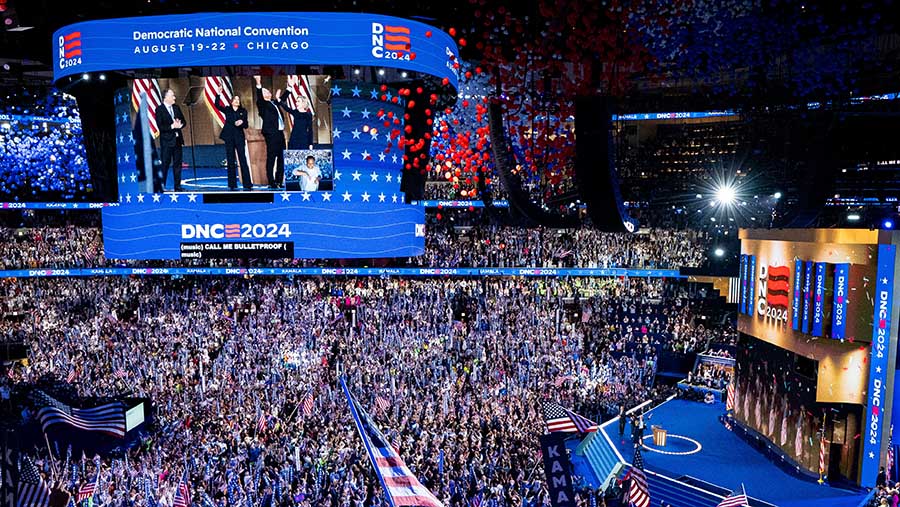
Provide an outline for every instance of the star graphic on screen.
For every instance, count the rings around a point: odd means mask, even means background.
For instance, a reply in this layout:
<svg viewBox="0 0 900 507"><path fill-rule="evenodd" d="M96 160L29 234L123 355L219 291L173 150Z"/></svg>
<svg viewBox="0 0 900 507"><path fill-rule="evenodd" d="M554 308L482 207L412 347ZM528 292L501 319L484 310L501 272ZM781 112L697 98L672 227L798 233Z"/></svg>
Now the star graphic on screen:
<svg viewBox="0 0 900 507"><path fill-rule="evenodd" d="M380 162L384 162L386 158L386 156L382 151L378 156Z"/></svg>
<svg viewBox="0 0 900 507"><path fill-rule="evenodd" d="M341 151L343 158L343 160L349 160L352 153L348 150L345 149L342 153Z"/></svg>
<svg viewBox="0 0 900 507"><path fill-rule="evenodd" d="M339 129L335 128L333 130L333 138L340 138L341 131Z"/></svg>
<svg viewBox="0 0 900 507"><path fill-rule="evenodd" d="M397 163L397 158L396 154L393 154L392 157L392 161L393 163Z"/></svg>
<svg viewBox="0 0 900 507"><path fill-rule="evenodd" d="M304 191L302 194L302 200L305 201L310 201L311 194L308 192Z"/></svg>
<svg viewBox="0 0 900 507"><path fill-rule="evenodd" d="M291 194L286 191L282 193L281 194L282 202L289 201L290 201L290 196Z"/></svg>
<svg viewBox="0 0 900 507"><path fill-rule="evenodd" d="M367 108L363 110L362 109L361 113L364 119L368 119L371 113Z"/></svg>
<svg viewBox="0 0 900 507"><path fill-rule="evenodd" d="M373 182L377 182L378 180L378 175L374 170L370 175L371 181Z"/></svg>
<svg viewBox="0 0 900 507"><path fill-rule="evenodd" d="M386 196L383 192L378 195L379 201L380 202L385 202Z"/></svg>
<svg viewBox="0 0 900 507"><path fill-rule="evenodd" d="M124 142L124 136L120 134L118 137L118 143L120 143L120 144Z"/></svg>
<svg viewBox="0 0 900 507"><path fill-rule="evenodd" d="M351 133L353 135L353 139L359 139L361 133L358 129L354 129Z"/></svg>
<svg viewBox="0 0 900 507"><path fill-rule="evenodd" d="M387 100L389 101L393 98L392 94L388 91L386 94Z"/></svg>
<svg viewBox="0 0 900 507"><path fill-rule="evenodd" d="M122 177L120 178L122 183L125 183L126 181L126 177L124 174L120 176Z"/></svg>
<svg viewBox="0 0 900 507"><path fill-rule="evenodd" d="M124 160L127 164L130 160L130 155L126 154L125 156L124 154Z"/></svg>
<svg viewBox="0 0 900 507"><path fill-rule="evenodd" d="M368 160L370 159L370 155L367 150L364 150L361 154L363 160Z"/></svg>
<svg viewBox="0 0 900 507"><path fill-rule="evenodd" d="M347 202L351 200L352 194L348 193L350 192L345 191L343 195L342 193L343 201L346 202Z"/></svg>
<svg viewBox="0 0 900 507"><path fill-rule="evenodd" d="M125 198L126 202L130 203L132 197L130 193L129 193L125 195Z"/></svg>
<svg viewBox="0 0 900 507"><path fill-rule="evenodd" d="M388 173L386 176L386 181L390 183L391 182L393 181L393 177L391 173Z"/></svg>
<svg viewBox="0 0 900 507"><path fill-rule="evenodd" d="M196 200L198 196L194 193L193 192L189 194L188 195L189 202L191 202L196 203L197 201Z"/></svg>
<svg viewBox="0 0 900 507"><path fill-rule="evenodd" d="M870 459L874 459L875 456L873 452L869 452L868 456Z"/></svg>
<svg viewBox="0 0 900 507"><path fill-rule="evenodd" d="M328 203L329 201L330 203L332 194L328 192L324 192L322 195L323 202L327 201Z"/></svg>
<svg viewBox="0 0 900 507"><path fill-rule="evenodd" d="M358 171L353 171L355 172L350 175L353 177L353 181L360 181L361 172L360 174Z"/></svg>
<svg viewBox="0 0 900 507"><path fill-rule="evenodd" d="M124 197L121 193L119 196L119 200L120 204L124 199Z"/></svg>
<svg viewBox="0 0 900 507"><path fill-rule="evenodd" d="M160 201L161 195L156 193L155 192L152 196L152 199L154 203L159 203Z"/></svg>
<svg viewBox="0 0 900 507"><path fill-rule="evenodd" d="M137 181L137 175L136 173L132 173L130 176L130 181L133 183Z"/></svg>
<svg viewBox="0 0 900 507"><path fill-rule="evenodd" d="M132 133L129 133L128 137L131 142L134 142L134 138Z"/></svg>
<svg viewBox="0 0 900 507"><path fill-rule="evenodd" d="M174 193L170 193L169 196L169 197L171 201L169 202L178 202L178 194Z"/></svg>
<svg viewBox="0 0 900 507"><path fill-rule="evenodd" d="M877 366L876 369L876 373L881 373L882 371L882 370L881 366Z"/></svg>
<svg viewBox="0 0 900 507"><path fill-rule="evenodd" d="M342 173L339 171L335 170L334 175L334 180L337 181L341 179Z"/></svg>
<svg viewBox="0 0 900 507"><path fill-rule="evenodd" d="M881 280L881 281L883 285L887 285L888 283L888 279L887 277L883 277Z"/></svg>
<svg viewBox="0 0 900 507"><path fill-rule="evenodd" d="M371 140L375 141L376 140L379 138L377 131L378 130L372 129L370 132Z"/></svg>
<svg viewBox="0 0 900 507"><path fill-rule="evenodd" d="M72 206L72 208L76 208L75 209L79 208L79 204L77 203L73 203Z"/></svg>
<svg viewBox="0 0 900 507"><path fill-rule="evenodd" d="M346 107L342 110L341 111L343 116L341 117L349 118L351 115L351 110L345 106Z"/></svg>
<svg viewBox="0 0 900 507"><path fill-rule="evenodd" d="M332 94L336 96L340 96L341 88L338 86L336 85L331 88L331 90Z"/></svg>
<svg viewBox="0 0 900 507"><path fill-rule="evenodd" d="M364 202L369 202L371 196L367 193L369 192L364 192L361 196Z"/></svg>
<svg viewBox="0 0 900 507"><path fill-rule="evenodd" d="M398 198L397 194L392 194L392 203L397 203L398 199Z"/></svg>
<svg viewBox="0 0 900 507"><path fill-rule="evenodd" d="M370 92L370 98L374 100L377 100L378 98L378 94L377 90L373 89Z"/></svg>
<svg viewBox="0 0 900 507"><path fill-rule="evenodd" d="M138 202L143 203L144 201L144 194L139 194L135 197L137 197Z"/></svg>
<svg viewBox="0 0 900 507"><path fill-rule="evenodd" d="M353 98L354 97L360 97L361 90L357 87L359 86L354 86L353 90L352 88L351 90Z"/></svg>

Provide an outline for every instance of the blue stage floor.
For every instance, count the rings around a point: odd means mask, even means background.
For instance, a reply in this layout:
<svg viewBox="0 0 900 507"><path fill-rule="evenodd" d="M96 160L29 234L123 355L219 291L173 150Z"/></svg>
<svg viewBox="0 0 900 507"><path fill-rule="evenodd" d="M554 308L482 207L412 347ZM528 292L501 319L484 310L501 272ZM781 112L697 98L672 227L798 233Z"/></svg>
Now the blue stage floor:
<svg viewBox="0 0 900 507"><path fill-rule="evenodd" d="M671 437L676 434L696 441L702 447L698 452L686 455L667 455L643 449L642 453L647 469L675 478L687 475L723 487L739 491L743 482L748 495L781 507L821 506L836 507L856 507L863 498L861 494L801 480L788 475L721 424L717 419L724 411L724 404L707 405L702 403L674 399L652 410L645 419L648 429L652 425L660 425L669 432L667 451L690 452L698 447L693 442ZM605 429L626 461L631 462L634 451L629 437L631 429L629 424L623 440L618 437L618 424L609 424ZM652 447L652 439L647 438L644 443Z"/></svg>

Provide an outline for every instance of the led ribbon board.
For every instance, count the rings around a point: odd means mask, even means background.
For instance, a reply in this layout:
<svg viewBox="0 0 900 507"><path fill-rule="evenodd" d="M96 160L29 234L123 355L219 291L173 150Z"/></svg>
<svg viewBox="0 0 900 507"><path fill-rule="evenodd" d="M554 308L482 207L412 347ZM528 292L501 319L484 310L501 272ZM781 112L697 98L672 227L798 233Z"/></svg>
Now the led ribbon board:
<svg viewBox="0 0 900 507"><path fill-rule="evenodd" d="M347 65L396 68L426 74L444 80L455 89L458 85L457 46L449 35L424 23L388 16L359 13L204 13L95 20L65 26L54 33L54 80L84 73L136 69L227 66L284 65Z"/></svg>

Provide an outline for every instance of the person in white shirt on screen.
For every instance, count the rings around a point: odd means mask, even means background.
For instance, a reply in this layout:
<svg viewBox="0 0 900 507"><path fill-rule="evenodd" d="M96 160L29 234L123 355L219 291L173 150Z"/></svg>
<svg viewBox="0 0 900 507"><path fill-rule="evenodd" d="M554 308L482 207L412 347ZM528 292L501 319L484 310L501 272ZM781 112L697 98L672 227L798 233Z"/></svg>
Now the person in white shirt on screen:
<svg viewBox="0 0 900 507"><path fill-rule="evenodd" d="M316 164L315 156L310 155L306 159L306 167L293 170L293 175L301 177L301 181L300 186L303 191L317 191L321 177L321 171Z"/></svg>

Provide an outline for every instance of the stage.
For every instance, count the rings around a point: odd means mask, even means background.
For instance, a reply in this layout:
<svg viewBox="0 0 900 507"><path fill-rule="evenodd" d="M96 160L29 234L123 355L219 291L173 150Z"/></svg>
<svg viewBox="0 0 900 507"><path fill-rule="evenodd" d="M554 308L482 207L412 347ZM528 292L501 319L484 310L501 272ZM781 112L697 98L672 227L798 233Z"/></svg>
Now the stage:
<svg viewBox="0 0 900 507"><path fill-rule="evenodd" d="M662 453L642 448L646 469L680 480L685 476L730 490L740 491L742 483L750 496L780 507L822 506L835 507L856 507L864 497L862 493L849 491L798 479L787 474L720 423L718 418L724 411L724 403L708 404L682 400L672 400L659 405L644 416L647 429L643 443L654 448L650 425L659 425L668 431L668 443ZM631 463L634 451L630 440L631 428L628 424L623 438L618 437L618 423L614 422L603 427L625 461ZM700 482L692 481L694 485L707 489Z"/></svg>

